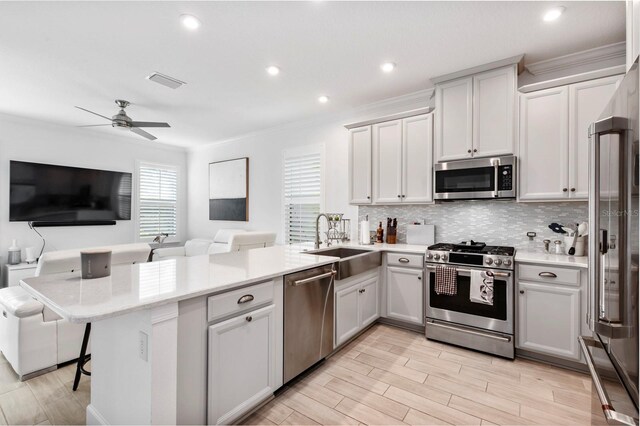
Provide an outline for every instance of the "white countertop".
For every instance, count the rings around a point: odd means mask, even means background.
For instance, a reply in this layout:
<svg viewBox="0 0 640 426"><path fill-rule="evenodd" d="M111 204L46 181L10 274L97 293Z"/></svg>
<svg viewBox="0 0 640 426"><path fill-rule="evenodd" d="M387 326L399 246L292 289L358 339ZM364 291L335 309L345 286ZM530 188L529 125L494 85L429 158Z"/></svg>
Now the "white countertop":
<svg viewBox="0 0 640 426"><path fill-rule="evenodd" d="M179 258L132 265L117 265L112 267L111 276L103 278L82 280L79 273L54 274L24 279L19 283L28 292L56 313L74 323L92 322L133 311L148 308L204 295L226 291L291 273L335 262L339 258L301 253L299 249L283 246L276 246L263 249Z"/></svg>
<svg viewBox="0 0 640 426"><path fill-rule="evenodd" d="M327 250L338 247L353 248L357 248L367 250L387 252L394 252L418 254L424 255L427 250L427 245L392 244L382 243L370 244L368 245L351 242L346 242L344 243L338 243L328 247L324 246L316 250ZM291 246L296 248L300 251L315 251L312 244L306 245Z"/></svg>
<svg viewBox="0 0 640 426"><path fill-rule="evenodd" d="M584 256L574 256L562 255L548 254L536 252L531 252L520 250L516 250L515 261L521 263L532 263L553 265L560 266L566 266L584 268L588 268L588 257Z"/></svg>

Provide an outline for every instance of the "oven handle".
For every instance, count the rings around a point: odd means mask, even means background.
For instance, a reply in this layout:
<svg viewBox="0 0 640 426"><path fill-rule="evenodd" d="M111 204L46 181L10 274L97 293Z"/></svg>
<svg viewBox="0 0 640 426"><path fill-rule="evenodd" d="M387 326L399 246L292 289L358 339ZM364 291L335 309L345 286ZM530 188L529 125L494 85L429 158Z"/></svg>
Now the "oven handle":
<svg viewBox="0 0 640 426"><path fill-rule="evenodd" d="M492 335L494 334L485 333L464 328L453 326L447 325L433 321L429 320L426 322L430 325L446 329L483 337L489 338L502 341L509 342L511 341L511 337Z"/></svg>
<svg viewBox="0 0 640 426"><path fill-rule="evenodd" d="M493 276L498 277L510 277L512 273L508 272L489 271L485 271L493 274ZM461 273L459 272L470 274L471 270L470 269L456 268L455 268L458 273ZM432 270L434 270L438 267L430 265L427 265L426 268Z"/></svg>

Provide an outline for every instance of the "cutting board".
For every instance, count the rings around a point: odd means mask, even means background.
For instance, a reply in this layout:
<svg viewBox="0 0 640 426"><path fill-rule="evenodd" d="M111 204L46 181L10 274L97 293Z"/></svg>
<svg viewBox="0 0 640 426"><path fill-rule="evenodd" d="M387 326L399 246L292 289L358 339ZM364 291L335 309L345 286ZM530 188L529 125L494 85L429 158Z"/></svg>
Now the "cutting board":
<svg viewBox="0 0 640 426"><path fill-rule="evenodd" d="M407 244L422 245L431 245L435 243L435 225L418 225L409 224L407 227L407 233L406 231L407 239Z"/></svg>

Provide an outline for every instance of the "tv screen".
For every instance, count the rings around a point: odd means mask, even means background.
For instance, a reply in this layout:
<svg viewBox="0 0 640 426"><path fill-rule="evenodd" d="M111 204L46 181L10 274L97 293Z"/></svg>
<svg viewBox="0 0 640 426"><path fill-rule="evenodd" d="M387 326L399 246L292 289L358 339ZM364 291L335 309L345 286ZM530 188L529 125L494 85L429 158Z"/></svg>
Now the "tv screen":
<svg viewBox="0 0 640 426"><path fill-rule="evenodd" d="M40 221L69 223L98 221L131 220L132 173L127 173L15 161L10 161L10 221Z"/></svg>

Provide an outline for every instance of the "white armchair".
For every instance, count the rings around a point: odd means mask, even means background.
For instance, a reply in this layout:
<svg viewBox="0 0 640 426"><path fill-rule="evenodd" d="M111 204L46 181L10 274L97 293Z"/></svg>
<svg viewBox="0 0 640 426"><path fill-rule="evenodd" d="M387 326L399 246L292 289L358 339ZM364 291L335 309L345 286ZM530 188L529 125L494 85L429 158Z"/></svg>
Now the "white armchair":
<svg viewBox="0 0 640 426"><path fill-rule="evenodd" d="M0 307L2 311L0 318L0 349L21 380L38 375L56 368L57 365L73 360L78 357L83 336L84 326L67 322L35 299L21 287L16 286L0 289ZM81 268L80 249L44 253L40 259L36 271L36 275L70 272L78 272ZM112 250L112 265L147 262L150 251L149 244L127 244L99 248Z"/></svg>
<svg viewBox="0 0 640 426"><path fill-rule="evenodd" d="M240 251L252 249L269 247L274 245L276 237L276 233L270 232L252 231L254 232L247 232L233 235L229 243L229 251Z"/></svg>
<svg viewBox="0 0 640 426"><path fill-rule="evenodd" d="M234 235L247 232L242 229L221 229L216 234L213 240L205 239L196 239L188 240L183 247L172 247L160 248L153 250L153 261L169 259L173 258L226 252L230 251L230 240Z"/></svg>

